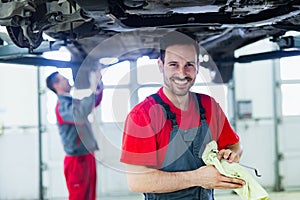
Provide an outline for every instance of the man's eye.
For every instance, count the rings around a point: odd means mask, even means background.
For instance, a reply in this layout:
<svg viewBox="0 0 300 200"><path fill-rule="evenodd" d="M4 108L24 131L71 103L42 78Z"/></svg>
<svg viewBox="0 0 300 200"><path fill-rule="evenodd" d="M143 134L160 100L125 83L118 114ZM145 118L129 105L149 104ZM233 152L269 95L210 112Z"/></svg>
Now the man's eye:
<svg viewBox="0 0 300 200"><path fill-rule="evenodd" d="M194 67L196 65L193 63L187 63L187 67L188 66Z"/></svg>
<svg viewBox="0 0 300 200"><path fill-rule="evenodd" d="M178 65L175 63L170 63L169 66L176 67Z"/></svg>

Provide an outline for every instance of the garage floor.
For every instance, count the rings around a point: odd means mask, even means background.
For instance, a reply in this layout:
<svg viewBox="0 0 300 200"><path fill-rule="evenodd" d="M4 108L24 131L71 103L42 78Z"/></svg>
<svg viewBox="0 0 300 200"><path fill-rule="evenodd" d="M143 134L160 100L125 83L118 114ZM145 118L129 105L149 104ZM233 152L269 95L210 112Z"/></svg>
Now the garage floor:
<svg viewBox="0 0 300 200"><path fill-rule="evenodd" d="M293 200L300 199L300 191L298 192L280 192L274 193L276 192L269 193L270 197L271 200ZM219 200L241 200L241 198L237 195L219 195L214 197L216 198L214 199Z"/></svg>
<svg viewBox="0 0 300 200"><path fill-rule="evenodd" d="M300 191L295 191L297 192L269 192L270 198L272 200L296 200L300 199ZM125 196L127 197L122 196L106 197L101 197L97 199L99 200L143 200L143 197L140 195L133 195L131 196ZM241 199L238 195L232 194L216 194L215 196L215 200L241 200Z"/></svg>

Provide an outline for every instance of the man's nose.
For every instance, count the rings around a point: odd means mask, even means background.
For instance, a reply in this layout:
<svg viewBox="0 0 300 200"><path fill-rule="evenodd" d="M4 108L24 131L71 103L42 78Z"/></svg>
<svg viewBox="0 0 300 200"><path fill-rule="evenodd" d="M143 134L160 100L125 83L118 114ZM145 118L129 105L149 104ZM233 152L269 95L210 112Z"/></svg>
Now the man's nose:
<svg viewBox="0 0 300 200"><path fill-rule="evenodd" d="M185 77L187 73L187 70L185 66L179 66L177 72L180 76L181 77Z"/></svg>

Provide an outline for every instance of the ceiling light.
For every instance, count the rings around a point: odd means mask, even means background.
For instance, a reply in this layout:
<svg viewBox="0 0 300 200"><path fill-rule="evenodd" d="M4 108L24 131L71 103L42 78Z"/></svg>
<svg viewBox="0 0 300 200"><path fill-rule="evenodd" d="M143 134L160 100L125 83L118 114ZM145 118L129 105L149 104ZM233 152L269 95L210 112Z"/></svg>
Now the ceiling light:
<svg viewBox="0 0 300 200"><path fill-rule="evenodd" d="M99 63L105 65L111 65L115 64L119 62L119 59L115 57L105 57L100 59L99 58Z"/></svg>

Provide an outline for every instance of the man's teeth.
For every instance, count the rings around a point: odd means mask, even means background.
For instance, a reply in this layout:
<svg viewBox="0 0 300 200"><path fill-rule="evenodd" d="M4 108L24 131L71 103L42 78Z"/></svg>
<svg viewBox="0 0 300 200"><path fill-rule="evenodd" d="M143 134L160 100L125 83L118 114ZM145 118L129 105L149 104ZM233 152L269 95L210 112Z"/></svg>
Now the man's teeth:
<svg viewBox="0 0 300 200"><path fill-rule="evenodd" d="M189 81L186 79L181 80L175 79L174 78L174 82L177 84L182 84L182 85L187 83Z"/></svg>

